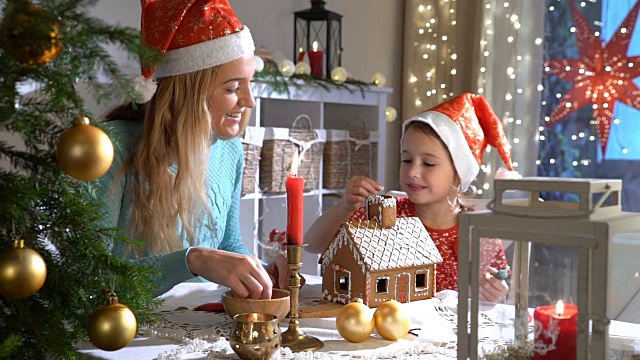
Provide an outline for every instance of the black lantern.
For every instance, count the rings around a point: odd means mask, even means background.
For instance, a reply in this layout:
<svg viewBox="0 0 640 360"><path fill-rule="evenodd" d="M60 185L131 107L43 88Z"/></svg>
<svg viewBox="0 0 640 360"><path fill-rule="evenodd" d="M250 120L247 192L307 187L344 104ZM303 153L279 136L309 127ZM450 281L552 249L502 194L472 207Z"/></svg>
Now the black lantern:
<svg viewBox="0 0 640 360"><path fill-rule="evenodd" d="M311 0L311 8L309 9L295 12L294 25L294 60L299 58L303 51L307 53L313 76L319 78L329 77L332 69L341 65L342 45L342 30L341 23L342 15L335 13L324 8L325 1L321 0Z"/></svg>

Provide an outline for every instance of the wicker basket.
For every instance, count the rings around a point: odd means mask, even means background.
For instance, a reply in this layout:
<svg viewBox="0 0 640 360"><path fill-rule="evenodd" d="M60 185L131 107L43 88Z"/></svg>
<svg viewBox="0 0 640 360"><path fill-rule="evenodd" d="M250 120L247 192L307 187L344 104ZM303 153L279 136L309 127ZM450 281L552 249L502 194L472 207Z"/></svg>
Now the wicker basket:
<svg viewBox="0 0 640 360"><path fill-rule="evenodd" d="M261 150L264 137L265 129L261 127L247 127L241 139L244 150L244 162L242 188L242 196L256 192L256 177L259 167Z"/></svg>
<svg viewBox="0 0 640 360"><path fill-rule="evenodd" d="M330 189L340 189L344 188L349 177L348 149L348 139L349 135L347 130L333 130L327 130L327 137L324 149L323 164L323 187Z"/></svg>
<svg viewBox="0 0 640 360"><path fill-rule="evenodd" d="M369 134L369 138L371 146L371 171L372 169L371 177L377 180L378 176L378 151L379 131L371 131Z"/></svg>
<svg viewBox="0 0 640 360"><path fill-rule="evenodd" d="M263 193L282 193L286 191L285 184L286 178L289 173L292 160L295 150L300 151L300 164L298 170L299 175L305 178L305 191L309 191L319 189L320 179L320 168L322 161L324 145L326 138L326 130L313 130L310 118L304 114L296 117L291 128L265 128L265 135L261 151L260 172L260 188Z"/></svg>
<svg viewBox="0 0 640 360"><path fill-rule="evenodd" d="M369 132L365 123L361 118L356 118L349 122L349 130L327 130L327 141L325 145L323 164L323 187L330 189L341 189L345 187L349 178L357 175L364 176L376 179L377 175L377 154L378 132Z"/></svg>

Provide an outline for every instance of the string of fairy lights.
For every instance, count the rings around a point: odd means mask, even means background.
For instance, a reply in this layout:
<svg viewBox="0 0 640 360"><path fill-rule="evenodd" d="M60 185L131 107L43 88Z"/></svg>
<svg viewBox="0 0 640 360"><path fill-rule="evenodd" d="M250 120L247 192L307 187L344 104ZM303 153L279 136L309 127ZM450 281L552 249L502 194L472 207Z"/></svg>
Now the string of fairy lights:
<svg viewBox="0 0 640 360"><path fill-rule="evenodd" d="M536 63L531 55L544 53L545 35L542 26L537 33L532 34L531 15L524 17L528 10L522 0L484 0L482 4L481 24L482 28L479 37L479 59L458 59L456 44L457 9L455 0L427 0L413 2L415 9L413 23L415 28L413 47L415 59L406 73L409 93L414 98L408 100L411 108L418 112L431 107L453 96L454 83L458 66L473 66L477 86L476 91L487 98L497 115L503 119L507 136L510 142L514 168L522 173L521 164L535 160L535 165L539 165L544 161L553 166L559 159L524 156L536 148L536 143L548 141L548 132L554 129L538 126L540 117L531 115L531 98L541 105L535 114L549 114L548 103L541 95L549 85L549 75L543 74L540 62ZM480 196L492 188L492 176L500 163L497 154L488 146L484 163L475 185ZM597 144L598 138L585 129L571 127L575 133L566 134L570 145L586 141ZM622 154L630 153L620 140L619 131L620 118L613 118L610 145L619 146ZM580 153L581 157L572 161L572 167L595 166L595 160L586 153ZM568 6L567 0L547 1L543 12L555 12L559 6ZM581 9L590 6L598 6L599 0L585 0L576 4ZM600 36L602 21L595 20L592 26L596 36ZM534 66L537 78L521 75L527 72L531 73ZM570 32L575 34L575 28L569 20ZM565 95L557 92L556 96L559 100ZM532 171L529 175L535 175L535 167L531 165ZM538 93L532 97L531 92Z"/></svg>
<svg viewBox="0 0 640 360"><path fill-rule="evenodd" d="M455 38L457 21L456 6L456 0L418 1L417 8L413 21L415 28L413 47L414 45L415 62L413 67L408 73L408 82L410 90L414 95L411 105L413 109L412 113L416 113L436 105L449 97L453 96L453 82L457 72L456 66L457 60L457 54L455 50Z"/></svg>
<svg viewBox="0 0 640 360"><path fill-rule="evenodd" d="M415 99L409 104L419 111L431 107L455 95L453 91L459 66L475 66L473 75L477 80L477 93L483 94L492 105L496 114L504 120L508 137L512 146L513 164L517 171L519 164L518 155L527 152L522 147L528 145L519 138L524 131L516 127L526 127L523 118L517 115L524 110L519 108L515 98L524 93L525 84L517 78L523 56L517 53L517 41L521 27L518 6L508 1L498 2L494 0L483 1L482 26L480 38L480 59L459 59L456 49L457 17L455 0L432 0L416 2L415 22L417 35L413 44L416 52L414 65L408 74L408 80ZM477 194L481 195L491 189L493 172L497 169L500 159L488 146L484 163L475 184ZM536 46L542 45L542 39L536 39ZM538 118L529 120L538 122Z"/></svg>

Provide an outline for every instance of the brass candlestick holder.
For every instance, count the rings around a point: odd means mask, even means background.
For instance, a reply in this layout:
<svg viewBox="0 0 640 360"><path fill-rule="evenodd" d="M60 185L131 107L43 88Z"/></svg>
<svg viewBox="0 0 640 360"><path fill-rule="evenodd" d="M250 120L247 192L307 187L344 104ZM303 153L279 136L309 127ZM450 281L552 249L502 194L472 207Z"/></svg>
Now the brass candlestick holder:
<svg viewBox="0 0 640 360"><path fill-rule="evenodd" d="M299 321L299 293L301 285L299 271L302 266L302 245L288 245L286 246L287 254L287 260L289 268L291 272L289 279L290 303L289 327L286 331L282 333L282 346L290 348L294 352L318 350L324 346L322 341L314 337L305 334L300 328Z"/></svg>

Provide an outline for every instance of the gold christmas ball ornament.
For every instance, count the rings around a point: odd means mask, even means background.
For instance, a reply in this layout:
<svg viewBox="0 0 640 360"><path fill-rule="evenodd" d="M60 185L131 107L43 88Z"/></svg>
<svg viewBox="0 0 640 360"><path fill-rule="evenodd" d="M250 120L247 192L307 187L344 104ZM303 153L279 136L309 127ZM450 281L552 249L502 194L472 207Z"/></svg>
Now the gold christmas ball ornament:
<svg viewBox="0 0 640 360"><path fill-rule="evenodd" d="M88 333L91 343L101 350L112 351L118 350L126 346L131 342L135 335L137 330L137 321L132 311L125 305L118 303L118 299L112 292L109 296L108 303L95 310L90 317L88 323Z"/></svg>
<svg viewBox="0 0 640 360"><path fill-rule="evenodd" d="M16 240L13 247L0 252L0 295L13 299L22 299L31 296L41 289L45 281L47 273L46 263L40 254L33 249L25 248L23 240Z"/></svg>
<svg viewBox="0 0 640 360"><path fill-rule="evenodd" d="M6 15L0 26L0 45L9 56L15 60L23 64L34 65L40 65L52 61L60 52L62 48L62 37L60 31L61 25L56 16L40 7L34 5L27 1L17 6Z"/></svg>
<svg viewBox="0 0 640 360"><path fill-rule="evenodd" d="M345 305L341 308L336 317L336 327L340 335L348 341L356 343L366 340L372 333L375 327L375 323L371 309L360 301L356 301Z"/></svg>
<svg viewBox="0 0 640 360"><path fill-rule="evenodd" d="M395 341L407 335L410 329L411 321L409 317L402 311L400 303L394 300L390 300L381 304L376 310L374 314L375 324L375 328L379 335L388 340Z"/></svg>
<svg viewBox="0 0 640 360"><path fill-rule="evenodd" d="M89 119L85 117L77 117L74 121L74 126L63 133L59 141L56 156L58 162L61 167L66 173L75 178L81 180L93 180L102 176L110 168L114 158L114 151L112 142L106 134L100 129L89 124Z"/></svg>

